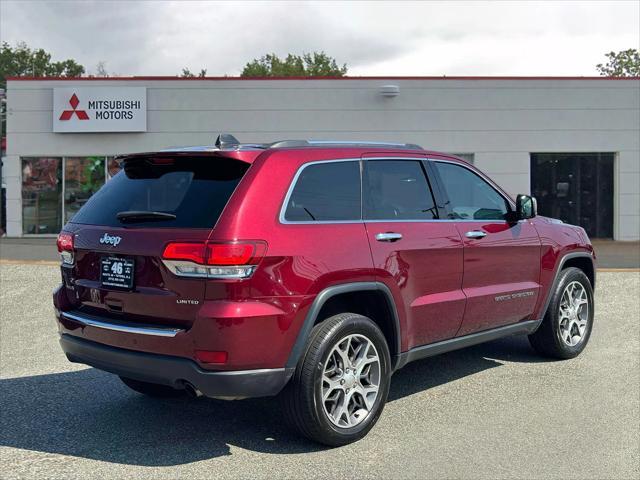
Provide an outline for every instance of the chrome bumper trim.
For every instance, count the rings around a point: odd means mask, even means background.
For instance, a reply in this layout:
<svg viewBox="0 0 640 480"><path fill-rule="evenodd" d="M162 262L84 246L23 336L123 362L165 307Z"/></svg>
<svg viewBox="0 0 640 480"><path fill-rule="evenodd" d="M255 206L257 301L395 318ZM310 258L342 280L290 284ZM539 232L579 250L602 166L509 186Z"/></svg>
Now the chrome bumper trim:
<svg viewBox="0 0 640 480"><path fill-rule="evenodd" d="M182 329L169 328L159 327L149 327L124 325L106 322L90 315L67 312L60 312L61 316L86 326L127 333L165 337L174 337L179 333L185 331Z"/></svg>

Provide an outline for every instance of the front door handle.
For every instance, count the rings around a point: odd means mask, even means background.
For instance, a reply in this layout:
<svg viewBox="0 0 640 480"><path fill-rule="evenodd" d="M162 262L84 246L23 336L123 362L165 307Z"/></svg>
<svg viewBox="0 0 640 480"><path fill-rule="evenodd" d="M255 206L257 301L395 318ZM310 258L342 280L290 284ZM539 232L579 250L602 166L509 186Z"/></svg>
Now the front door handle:
<svg viewBox="0 0 640 480"><path fill-rule="evenodd" d="M466 232L465 236L468 238L473 239L479 239L483 238L488 234L484 232L477 230L472 230L474 231L470 231Z"/></svg>
<svg viewBox="0 0 640 480"><path fill-rule="evenodd" d="M377 241L386 242L394 242L399 240L402 239L402 234L393 232L387 232L383 233L378 233L375 237Z"/></svg>

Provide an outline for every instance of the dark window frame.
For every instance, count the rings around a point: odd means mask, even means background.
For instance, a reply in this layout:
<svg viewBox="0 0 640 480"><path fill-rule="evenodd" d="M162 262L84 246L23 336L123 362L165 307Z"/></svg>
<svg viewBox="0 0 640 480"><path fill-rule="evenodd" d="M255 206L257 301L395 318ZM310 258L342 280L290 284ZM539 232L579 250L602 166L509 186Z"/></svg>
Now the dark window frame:
<svg viewBox="0 0 640 480"><path fill-rule="evenodd" d="M617 156L616 152L608 151L578 152L573 151L561 152L530 152L530 192L538 199L538 214L562 220L566 223L579 225L585 229L590 238L610 239L614 237L615 199L615 168ZM566 185L566 191L559 195L558 187L561 183ZM551 162L557 162L557 166L551 167ZM571 177L566 176L571 172Z"/></svg>

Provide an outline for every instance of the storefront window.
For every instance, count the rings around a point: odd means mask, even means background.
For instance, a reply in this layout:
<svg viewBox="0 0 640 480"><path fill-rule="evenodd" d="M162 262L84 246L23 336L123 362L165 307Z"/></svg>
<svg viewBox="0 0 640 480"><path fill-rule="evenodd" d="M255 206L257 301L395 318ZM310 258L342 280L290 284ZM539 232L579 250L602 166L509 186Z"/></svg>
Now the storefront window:
<svg viewBox="0 0 640 480"><path fill-rule="evenodd" d="M64 223L70 220L73 216L86 202L105 182L105 157L69 157L65 158L65 167L64 178L65 182L64 195L64 208L65 216Z"/></svg>
<svg viewBox="0 0 640 480"><path fill-rule="evenodd" d="M111 178L120 171L121 168L119 163L116 161L114 157L107 157L107 179Z"/></svg>
<svg viewBox="0 0 640 480"><path fill-rule="evenodd" d="M55 158L45 157L41 158L22 158L22 198L23 234L55 234L59 232L62 224L61 220L62 182L62 158Z"/></svg>
<svg viewBox="0 0 640 480"><path fill-rule="evenodd" d="M93 156L89 157L22 157L23 178L22 182L23 216L23 234L57 234L61 229L105 182L119 171L120 167L113 157Z"/></svg>

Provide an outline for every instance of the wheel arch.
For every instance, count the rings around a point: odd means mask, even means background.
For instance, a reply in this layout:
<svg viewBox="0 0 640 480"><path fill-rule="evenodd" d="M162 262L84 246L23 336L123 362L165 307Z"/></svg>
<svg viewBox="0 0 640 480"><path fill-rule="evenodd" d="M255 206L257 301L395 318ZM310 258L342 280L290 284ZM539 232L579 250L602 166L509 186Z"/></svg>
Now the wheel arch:
<svg viewBox="0 0 640 480"><path fill-rule="evenodd" d="M560 271L567 268L572 267L576 267L583 271L588 278L590 282L593 289L595 289L595 274L596 276L595 266L592 257L589 255L579 254L568 259L560 265Z"/></svg>
<svg viewBox="0 0 640 480"><path fill-rule="evenodd" d="M332 314L341 313L334 310L342 305L349 305L346 299L353 299L359 296L374 295L384 304L386 312L371 318L381 329L387 340L392 360L392 370L395 369L398 357L401 352L401 334L400 323L396 306L391 292L387 286L379 282L355 282L327 287L317 295L307 313L286 363L286 368L295 368L304 351L308 337L314 326ZM364 315L366 311L365 305L348 309ZM352 302L352 306L358 305Z"/></svg>
<svg viewBox="0 0 640 480"><path fill-rule="evenodd" d="M539 316L539 320L541 323L549 307L553 293L557 286L562 271L567 268L574 267L581 269L588 277L595 290L596 270L593 257L589 252L570 252L561 257L556 268L553 279L549 286L544 303L542 305Z"/></svg>

